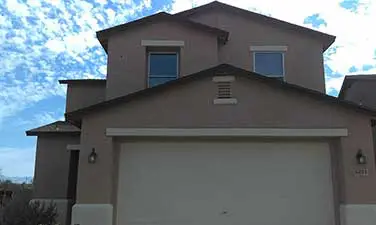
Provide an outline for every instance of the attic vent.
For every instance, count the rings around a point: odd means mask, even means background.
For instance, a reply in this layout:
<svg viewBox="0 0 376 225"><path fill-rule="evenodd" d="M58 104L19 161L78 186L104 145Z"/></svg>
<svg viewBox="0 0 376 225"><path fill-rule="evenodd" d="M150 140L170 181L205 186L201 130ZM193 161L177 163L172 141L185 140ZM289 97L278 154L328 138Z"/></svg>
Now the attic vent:
<svg viewBox="0 0 376 225"><path fill-rule="evenodd" d="M233 76L215 76L217 77L213 77L213 82L215 82L217 86L217 90L216 99L213 100L214 104L235 104L237 103L237 99L233 98L232 93L232 83L235 79L235 77Z"/></svg>
<svg viewBox="0 0 376 225"><path fill-rule="evenodd" d="M218 82L217 85L218 90L217 94L217 98L220 99L224 99L233 97L232 96L231 87L231 83L229 82Z"/></svg>

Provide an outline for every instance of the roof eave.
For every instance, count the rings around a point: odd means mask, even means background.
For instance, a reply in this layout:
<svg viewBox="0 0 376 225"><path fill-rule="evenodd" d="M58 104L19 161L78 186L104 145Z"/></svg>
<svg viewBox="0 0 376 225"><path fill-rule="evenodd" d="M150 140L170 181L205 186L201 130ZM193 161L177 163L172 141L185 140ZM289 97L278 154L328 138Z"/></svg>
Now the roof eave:
<svg viewBox="0 0 376 225"><path fill-rule="evenodd" d="M178 22L190 26L195 27L198 29L212 33L218 36L218 40L221 42L226 43L229 35L229 32L221 29L192 21L184 17L169 14L169 13L162 12L153 15L141 18L137 20L133 21L96 32L96 36L106 53L108 53L108 39L115 33L123 31L130 27L142 24L151 22L157 20L165 20Z"/></svg>
<svg viewBox="0 0 376 225"><path fill-rule="evenodd" d="M282 23L286 25L289 25L291 29L300 29L308 34L312 34L317 38L321 40L323 44L323 52L327 50L334 42L336 38L335 36L325 33L318 31L302 26L301 26L294 24L281 20L271 17L253 12L240 8L223 3L221 2L215 1L195 8L190 9L174 14L175 15L182 17L188 17L200 12L204 10L216 9L226 7L235 11L239 13L244 13L242 14L248 13L248 15L256 16L264 21L267 20L271 21L275 23L280 24Z"/></svg>
<svg viewBox="0 0 376 225"><path fill-rule="evenodd" d="M132 100L136 97L144 96L144 97L154 93L160 90L163 90L177 84L183 84L183 83L197 78L212 75L215 71L217 74L220 70L226 73L236 73L237 75L246 77L249 79L255 79L261 82L265 82L276 87L285 88L289 90L308 95L312 97L320 100L324 100L330 103L334 103L353 110L366 113L372 116L376 116L376 111L372 109L362 106L360 106L348 101L327 95L327 94L316 91L292 84L277 80L276 79L256 74L252 72L239 68L227 64L223 64L218 66L189 75L154 87L141 90L130 94L106 101L93 105L71 112L65 114L67 121L80 121L84 115L93 111L116 104L120 102L124 103Z"/></svg>
<svg viewBox="0 0 376 225"><path fill-rule="evenodd" d="M57 131L36 131L30 130L25 132L26 134L26 136L33 136L50 135L54 134L57 135L55 134L68 135L77 135L81 134L81 131L65 131L61 132Z"/></svg>
<svg viewBox="0 0 376 225"><path fill-rule="evenodd" d="M58 80L59 84L79 84L77 83L84 84L90 83L93 84L106 84L106 79L69 79L65 80Z"/></svg>

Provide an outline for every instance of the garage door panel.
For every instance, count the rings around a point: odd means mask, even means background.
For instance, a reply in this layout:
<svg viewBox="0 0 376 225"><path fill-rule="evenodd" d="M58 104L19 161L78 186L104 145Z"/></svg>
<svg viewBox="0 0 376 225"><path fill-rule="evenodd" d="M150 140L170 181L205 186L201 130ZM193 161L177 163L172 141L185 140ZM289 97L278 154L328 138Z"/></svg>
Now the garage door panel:
<svg viewBox="0 0 376 225"><path fill-rule="evenodd" d="M124 144L120 155L118 206L118 224L201 224L205 223L210 224L282 224L333 224L333 209L329 149L327 143L210 143L198 142L176 143L150 142L141 143Z"/></svg>

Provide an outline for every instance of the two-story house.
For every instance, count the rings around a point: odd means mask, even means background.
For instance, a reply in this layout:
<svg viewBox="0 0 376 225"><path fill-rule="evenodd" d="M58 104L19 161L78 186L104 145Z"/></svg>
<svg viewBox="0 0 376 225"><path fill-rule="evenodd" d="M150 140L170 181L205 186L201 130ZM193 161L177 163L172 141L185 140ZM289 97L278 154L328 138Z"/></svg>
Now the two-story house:
<svg viewBox="0 0 376 225"><path fill-rule="evenodd" d="M274 225L368 225L376 223L376 180L373 137L371 124L376 112L366 107L326 95L322 55L335 40L333 36L217 2L211 3L173 15L163 12L98 32L96 36L108 55L107 76L105 80L64 80L59 83L68 84L65 120L27 131L28 135L38 135L35 172L35 199L57 202L61 223L87 225L226 225L230 224L249 225L257 224Z"/></svg>

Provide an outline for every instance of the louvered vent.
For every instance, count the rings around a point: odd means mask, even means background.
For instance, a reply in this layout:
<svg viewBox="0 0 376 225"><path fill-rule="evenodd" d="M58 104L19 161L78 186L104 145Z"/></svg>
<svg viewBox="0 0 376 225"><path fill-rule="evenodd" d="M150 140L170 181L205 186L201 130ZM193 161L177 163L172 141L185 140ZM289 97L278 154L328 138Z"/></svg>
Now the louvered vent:
<svg viewBox="0 0 376 225"><path fill-rule="evenodd" d="M231 82L218 82L217 85L217 98L220 99L225 99L230 98L232 97L231 86Z"/></svg>
<svg viewBox="0 0 376 225"><path fill-rule="evenodd" d="M222 76L217 76L213 77L213 81L217 86L217 90L216 97L213 101L214 104L237 104L237 99L232 96L232 83L235 79L235 77L233 76L220 75Z"/></svg>

